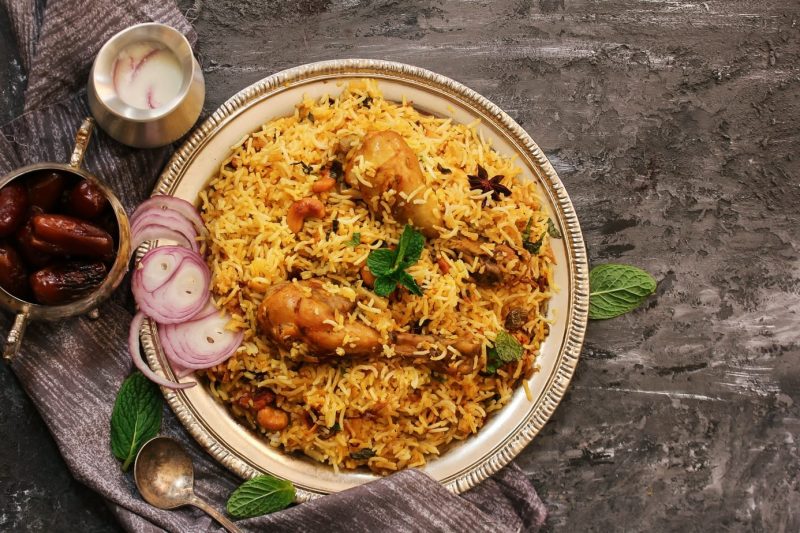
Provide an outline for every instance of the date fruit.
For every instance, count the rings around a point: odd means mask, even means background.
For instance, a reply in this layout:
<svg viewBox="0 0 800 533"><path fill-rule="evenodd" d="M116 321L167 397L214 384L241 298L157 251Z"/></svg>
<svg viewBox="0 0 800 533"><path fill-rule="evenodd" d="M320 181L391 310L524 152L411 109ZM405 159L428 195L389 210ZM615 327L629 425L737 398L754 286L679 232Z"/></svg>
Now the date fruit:
<svg viewBox="0 0 800 533"><path fill-rule="evenodd" d="M32 226L32 217L42 213L41 209L32 205L29 211L28 218L22 228L19 229L16 235L16 243L19 251L27 264L35 269L46 266L52 260L52 255L43 250L47 249L48 245L34 236Z"/></svg>
<svg viewBox="0 0 800 533"><path fill-rule="evenodd" d="M0 189L0 237L6 237L14 233L23 224L28 208L28 198L26 190L21 184L15 183L11 183Z"/></svg>
<svg viewBox="0 0 800 533"><path fill-rule="evenodd" d="M11 294L24 300L30 292L29 288L26 269L18 252L10 245L6 243L0 243L0 286Z"/></svg>
<svg viewBox="0 0 800 533"><path fill-rule="evenodd" d="M93 219L97 217L101 214L108 204L108 200L100 189L94 184L86 180L82 180L78 185L73 188L69 195L68 202L68 211L72 214L78 217L88 219Z"/></svg>
<svg viewBox="0 0 800 533"><path fill-rule="evenodd" d="M95 225L80 219L64 215L48 214L40 214L34 216L32 220L33 236L49 245L55 246L59 251L59 255L73 255L111 260L114 256L114 244L113 239L109 233ZM46 249L40 250L47 253L56 253Z"/></svg>
<svg viewBox="0 0 800 533"><path fill-rule="evenodd" d="M44 268L30 276L30 283L35 299L42 304L51 305L56 305L69 302L77 299L96 289L105 279L107 272L107 267L101 262L70 262Z"/></svg>
<svg viewBox="0 0 800 533"><path fill-rule="evenodd" d="M28 195L31 205L38 207L46 212L52 210L56 205L61 197L66 185L65 177L62 174L55 171L45 171L28 180Z"/></svg>

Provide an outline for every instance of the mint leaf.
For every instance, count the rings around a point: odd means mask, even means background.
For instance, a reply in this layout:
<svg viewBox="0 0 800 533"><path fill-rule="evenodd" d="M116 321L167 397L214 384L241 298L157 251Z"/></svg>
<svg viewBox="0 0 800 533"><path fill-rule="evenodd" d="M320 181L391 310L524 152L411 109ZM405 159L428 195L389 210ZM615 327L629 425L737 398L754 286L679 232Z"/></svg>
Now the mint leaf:
<svg viewBox="0 0 800 533"><path fill-rule="evenodd" d="M494 345L487 349L487 361L486 372L490 374L495 374L496 370L507 363L520 360L524 354L524 349L517 339L505 331L500 331L497 335L495 339Z"/></svg>
<svg viewBox="0 0 800 533"><path fill-rule="evenodd" d="M350 458L357 460L365 460L375 456L376 452L369 448L364 448L354 452L350 453Z"/></svg>
<svg viewBox="0 0 800 533"><path fill-rule="evenodd" d="M386 297L394 291L397 285L398 281L394 276L381 276L376 278L374 285L374 291L378 296Z"/></svg>
<svg viewBox="0 0 800 533"><path fill-rule="evenodd" d="M544 233L537 241L533 242L527 242L523 243L523 247L530 253L534 255L538 254L544 239Z"/></svg>
<svg viewBox="0 0 800 533"><path fill-rule="evenodd" d="M657 284L656 280L647 272L634 266L619 264L605 264L594 267L590 272L590 288L589 319L608 319L624 314L636 308L650 295L655 291Z"/></svg>
<svg viewBox="0 0 800 533"><path fill-rule="evenodd" d="M367 265L371 273L377 277L389 275L393 272L393 267L395 260L395 252L386 248L374 250L369 254L367 260Z"/></svg>
<svg viewBox="0 0 800 533"><path fill-rule="evenodd" d="M348 246L355 247L361 244L361 234L358 232L354 232L351 238L351 240L346 243Z"/></svg>
<svg viewBox="0 0 800 533"><path fill-rule="evenodd" d="M406 225L404 231L403 235L401 238L406 240L407 242L404 255L401 259L401 268L404 269L414 264L420 259L425 243L425 239L423 235L414 229L410 225Z"/></svg>
<svg viewBox="0 0 800 533"><path fill-rule="evenodd" d="M388 296L396 287L398 283L406 287L415 295L422 295L422 290L413 278L405 272L405 269L417 262L421 256L425 243L425 237L410 225L406 224L398 242L397 249L393 251L385 248L371 251L367 259L367 265L371 273L377 277L373 291L380 296Z"/></svg>
<svg viewBox="0 0 800 533"><path fill-rule="evenodd" d="M139 372L135 372L123 381L118 393L112 410L110 435L112 451L116 458L123 461L122 470L127 470L143 443L156 436L160 430L162 417L162 397L156 384L152 382Z"/></svg>
<svg viewBox="0 0 800 533"><path fill-rule="evenodd" d="M422 296L422 290L412 276L406 272L402 271L398 280L398 283L402 285L408 289L411 293L418 296Z"/></svg>
<svg viewBox="0 0 800 533"><path fill-rule="evenodd" d="M524 351L523 347L516 338L505 331L500 331L495 338L494 349L496 352L499 359L504 362L509 362L516 361L522 358Z"/></svg>
<svg viewBox="0 0 800 533"><path fill-rule="evenodd" d="M233 518L249 518L264 515L284 509L294 501L295 495L295 488L291 482L268 475L260 475L246 481L233 492L227 502L227 511Z"/></svg>
<svg viewBox="0 0 800 533"><path fill-rule="evenodd" d="M492 349L487 350L487 363L485 372L488 374L495 374L498 369L506 363L499 360L496 356L492 357Z"/></svg>
<svg viewBox="0 0 800 533"><path fill-rule="evenodd" d="M544 238L544 234L535 242L530 241L533 217L529 217L521 236L522 238L522 245L525 250L534 255L538 254ZM558 230L553 226L554 231ZM551 220L548 224L552 224ZM558 237L560 239L560 232ZM548 230L549 232L549 225Z"/></svg>
<svg viewBox="0 0 800 533"><path fill-rule="evenodd" d="M411 241L411 235L414 230L409 224L405 225L398 243L395 260L393 266L393 271L403 268L402 264L406 254L406 251Z"/></svg>
<svg viewBox="0 0 800 533"><path fill-rule="evenodd" d="M557 239L561 239L562 235L558 228L555 225L552 219L548 217L547 231L548 235L552 238Z"/></svg>
<svg viewBox="0 0 800 533"><path fill-rule="evenodd" d="M523 247L525 243L529 241L531 232L532 222L533 217L529 217L529 218L523 231L521 237L522 237Z"/></svg>

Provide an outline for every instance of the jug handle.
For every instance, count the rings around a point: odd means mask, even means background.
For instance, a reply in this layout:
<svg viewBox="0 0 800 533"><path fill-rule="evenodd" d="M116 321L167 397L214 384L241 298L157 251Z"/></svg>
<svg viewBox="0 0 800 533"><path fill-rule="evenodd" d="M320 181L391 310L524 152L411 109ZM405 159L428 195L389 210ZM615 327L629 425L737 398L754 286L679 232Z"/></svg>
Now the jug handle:
<svg viewBox="0 0 800 533"><path fill-rule="evenodd" d="M70 166L76 169L80 168L94 128L94 119L90 117L85 118L76 135L76 140L74 149L69 162Z"/></svg>
<svg viewBox="0 0 800 533"><path fill-rule="evenodd" d="M7 362L11 362L18 352L20 348L22 339L29 319L29 314L26 310L17 314L13 325L7 336L3 353L3 357Z"/></svg>

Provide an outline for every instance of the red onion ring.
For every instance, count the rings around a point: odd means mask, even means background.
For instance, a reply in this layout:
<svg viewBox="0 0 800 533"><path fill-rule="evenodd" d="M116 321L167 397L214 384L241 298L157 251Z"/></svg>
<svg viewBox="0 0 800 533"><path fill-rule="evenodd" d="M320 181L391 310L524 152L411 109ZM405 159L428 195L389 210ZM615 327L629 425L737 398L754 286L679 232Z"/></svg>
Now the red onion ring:
<svg viewBox="0 0 800 533"><path fill-rule="evenodd" d="M159 338L166 355L169 360L184 369L202 369L212 367L226 360L238 349L243 339L243 331L233 332L224 328L231 318L227 315L221 315L217 313L212 313L203 318L180 324L163 325L159 327Z"/></svg>
<svg viewBox="0 0 800 533"><path fill-rule="evenodd" d="M177 212L169 211L150 211L142 214L131 224L131 229L132 239L136 242L140 243L144 241L139 235L152 226L161 227L169 231L182 235L184 239L173 239L189 243L188 247L196 251L200 250L197 241L198 234L193 224ZM133 250L137 246L132 246Z"/></svg>
<svg viewBox="0 0 800 533"><path fill-rule="evenodd" d="M169 361L172 370L176 377L180 379L194 373L194 370L192 369L185 368L176 363L172 361Z"/></svg>
<svg viewBox="0 0 800 533"><path fill-rule="evenodd" d="M152 240L167 239L177 242L180 245L198 253L199 245L194 237L190 239L184 234L162 225L158 224L152 224L148 225L143 225L138 228L136 232L132 232L132 242L131 249L133 253L142 243Z"/></svg>
<svg viewBox="0 0 800 533"><path fill-rule="evenodd" d="M163 213L169 211L173 211L181 215L194 226L198 234L203 236L207 236L208 232L198 211L193 205L185 200L171 196L165 195L155 195L148 199L138 206L131 217L130 221L132 226L143 216L149 213Z"/></svg>
<svg viewBox="0 0 800 533"><path fill-rule="evenodd" d="M130 354L134 364L148 379L164 387L171 389L185 389L195 386L197 382L178 383L169 380L155 373L146 363L142 357L140 350L139 332L141 328L145 316L142 312L138 312L133 318L130 326L128 344Z"/></svg>
<svg viewBox="0 0 800 533"><path fill-rule="evenodd" d="M207 266L199 254L178 246L163 246L148 251L143 257L138 267L133 274L131 288L137 304L143 312L160 324L174 324L193 319L207 304L211 275Z"/></svg>

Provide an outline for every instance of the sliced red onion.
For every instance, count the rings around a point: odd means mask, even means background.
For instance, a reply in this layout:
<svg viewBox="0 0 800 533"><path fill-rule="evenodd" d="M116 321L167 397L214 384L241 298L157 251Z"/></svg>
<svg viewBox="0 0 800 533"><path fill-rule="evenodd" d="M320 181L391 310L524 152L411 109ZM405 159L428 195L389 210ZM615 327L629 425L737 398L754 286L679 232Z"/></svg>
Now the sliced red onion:
<svg viewBox="0 0 800 533"><path fill-rule="evenodd" d="M194 373L193 369L184 368L177 363L170 361L170 365L175 376L180 379Z"/></svg>
<svg viewBox="0 0 800 533"><path fill-rule="evenodd" d="M233 332L225 328L230 319L227 314L212 313L206 317L181 324L164 325L159 327L159 336L163 348L170 361L185 369L202 369L212 367L226 360L238 349L243 339L243 332Z"/></svg>
<svg viewBox="0 0 800 533"><path fill-rule="evenodd" d="M195 386L196 382L179 383L171 381L155 373L144 361L140 352L140 348L139 333L145 316L142 312L138 312L133 318L130 326L128 344L131 357L135 366L150 380L164 387L172 389L184 389Z"/></svg>
<svg viewBox="0 0 800 533"><path fill-rule="evenodd" d="M194 238L187 238L187 236L175 230L159 224L143 225L134 233L132 231L132 243L131 250L134 251L144 242L152 240L166 239L177 242L181 246L188 248L195 252L199 252L199 245Z"/></svg>
<svg viewBox="0 0 800 533"><path fill-rule="evenodd" d="M141 286L144 291L149 292L154 292L170 281L179 267L183 258L181 255L169 253L156 253L150 254L148 251L146 262L143 258L138 267L141 275Z"/></svg>
<svg viewBox="0 0 800 533"><path fill-rule="evenodd" d="M163 246L150 250L145 254L133 275L131 288L137 304L144 313L160 324L174 324L193 319L206 305L209 298L210 272L200 254L179 246Z"/></svg>
<svg viewBox="0 0 800 533"><path fill-rule="evenodd" d="M185 200L171 196L165 195L155 195L145 201L137 207L132 216L130 221L132 226L142 217L148 214L161 213L172 211L181 215L193 225L199 235L206 236L208 232L198 211L193 205Z"/></svg>
<svg viewBox="0 0 800 533"><path fill-rule="evenodd" d="M216 306L210 296L206 304L191 320L199 320L205 318L214 313L220 314L220 310Z"/></svg>
<svg viewBox="0 0 800 533"><path fill-rule="evenodd" d="M152 211L140 215L131 225L132 240L139 240L139 234L152 226L162 227L179 234L183 236L185 241L189 242L189 247L195 250L199 249L199 245L197 241L198 234L193 224L177 212L169 211Z"/></svg>

